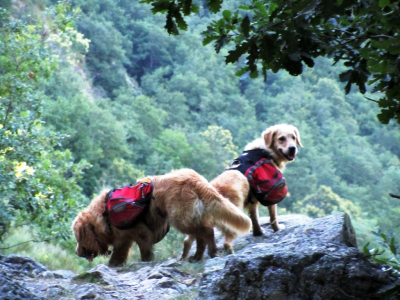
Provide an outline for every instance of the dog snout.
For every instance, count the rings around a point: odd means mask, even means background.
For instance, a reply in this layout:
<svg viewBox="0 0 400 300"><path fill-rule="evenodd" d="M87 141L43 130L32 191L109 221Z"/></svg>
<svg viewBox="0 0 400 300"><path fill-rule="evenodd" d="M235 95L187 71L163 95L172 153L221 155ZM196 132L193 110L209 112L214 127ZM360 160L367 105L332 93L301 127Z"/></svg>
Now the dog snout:
<svg viewBox="0 0 400 300"><path fill-rule="evenodd" d="M295 146L290 146L288 150L289 150L289 155L295 155L296 154L296 150L297 150Z"/></svg>
<svg viewBox="0 0 400 300"><path fill-rule="evenodd" d="M86 257L87 253L86 248L81 246L78 246L76 249L76 254L80 257Z"/></svg>

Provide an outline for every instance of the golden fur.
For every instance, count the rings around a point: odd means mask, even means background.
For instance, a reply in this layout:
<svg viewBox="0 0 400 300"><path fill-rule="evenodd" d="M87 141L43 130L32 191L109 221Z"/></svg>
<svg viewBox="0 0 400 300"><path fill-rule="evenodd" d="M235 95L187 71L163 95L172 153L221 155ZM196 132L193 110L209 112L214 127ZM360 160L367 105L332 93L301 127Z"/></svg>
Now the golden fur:
<svg viewBox="0 0 400 300"><path fill-rule="evenodd" d="M149 209L145 213L144 220L136 224L133 228L126 230L120 230L114 227L110 228L102 214L105 209L105 197L109 191L105 190L97 197L92 200L89 206L80 213L78 215L73 222L72 226L77 242L76 252L78 256L83 257L91 261L99 255L109 255L111 252L108 247L113 246L112 254L108 264L111 266L121 266L126 262L133 242L136 242L140 251L142 261L150 261L153 257L152 247L164 237L169 228L168 219L157 211L152 200Z"/></svg>
<svg viewBox="0 0 400 300"><path fill-rule="evenodd" d="M228 200L220 195L210 184L206 179L191 169L182 169L163 175L152 177L154 187L153 194L154 198L151 203L144 222L138 224L131 230L118 230L112 227L112 235L109 234L107 224L101 214L104 210L104 193L93 200L89 207L79 214L73 223L73 229L78 242L77 255L91 259L99 255L105 255L109 253L108 246L113 245L113 253L110 260L110 265L119 265L125 262L133 241L137 243L140 249L143 260L150 260L152 256L152 247L164 234L169 223L182 233L189 234L197 240L197 251L192 260L198 260L202 258L206 245L209 255L214 258L217 254L213 228L217 222L224 221L227 227L234 232L249 232L251 225L251 221L245 214Z"/></svg>
<svg viewBox="0 0 400 300"><path fill-rule="evenodd" d="M265 150L271 155L273 164L282 172L285 168L286 164L294 160L297 152L297 146L302 147L299 130L292 125L280 124L268 128L261 134L261 138L257 139L245 146L245 150L250 150L259 148ZM253 235L258 236L264 234L258 220L258 201L251 192L247 178L239 171L234 170L226 171L211 181L211 185L214 186L221 195L229 199L234 205L242 210L247 207L253 227ZM217 222L216 226L222 233L225 237L224 248L229 254L233 253L231 242L238 236L237 232L233 231L222 222ZM274 231L285 228L283 224L279 224L277 220L277 204L268 206L270 217L270 223ZM188 253L194 240L192 236L187 236L184 242L184 253Z"/></svg>
<svg viewBox="0 0 400 300"><path fill-rule="evenodd" d="M154 186L155 206L162 212L167 214L171 225L181 232L192 236L197 242L197 251L191 260L201 260L207 245L210 257L216 257L217 251L213 228L218 222L224 222L229 229L238 234L240 232L244 233L249 231L251 226L251 220L239 209L228 200L220 195L216 190L205 178L194 171L189 169L183 169L160 176L153 177ZM185 259L188 253L183 253L181 259Z"/></svg>

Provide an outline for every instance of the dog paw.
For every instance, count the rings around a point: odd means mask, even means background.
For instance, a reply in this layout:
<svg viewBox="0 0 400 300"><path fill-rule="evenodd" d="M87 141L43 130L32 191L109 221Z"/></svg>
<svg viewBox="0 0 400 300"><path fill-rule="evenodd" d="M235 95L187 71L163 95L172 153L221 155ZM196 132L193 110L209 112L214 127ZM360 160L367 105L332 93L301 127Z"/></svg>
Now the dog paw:
<svg viewBox="0 0 400 300"><path fill-rule="evenodd" d="M219 257L219 254L216 252L212 252L214 253L209 253L209 256L212 258Z"/></svg>
<svg viewBox="0 0 400 300"><path fill-rule="evenodd" d="M234 254L234 251L231 245L229 244L224 244L224 249L228 255L230 254Z"/></svg>
<svg viewBox="0 0 400 300"><path fill-rule="evenodd" d="M109 267L122 267L124 264L124 262L114 261L109 261Z"/></svg>
<svg viewBox="0 0 400 300"><path fill-rule="evenodd" d="M189 257L188 260L189 262L194 263L192 262L197 262L201 260L202 260L203 256L204 255L199 256L201 255L196 255L196 254L194 255Z"/></svg>
<svg viewBox="0 0 400 300"><path fill-rule="evenodd" d="M264 230L261 228L257 229L253 229L253 236L262 236L264 234Z"/></svg>
<svg viewBox="0 0 400 300"><path fill-rule="evenodd" d="M280 230L283 230L287 227L283 224L278 224L274 223L276 224L271 225L273 229L274 232L276 232Z"/></svg>

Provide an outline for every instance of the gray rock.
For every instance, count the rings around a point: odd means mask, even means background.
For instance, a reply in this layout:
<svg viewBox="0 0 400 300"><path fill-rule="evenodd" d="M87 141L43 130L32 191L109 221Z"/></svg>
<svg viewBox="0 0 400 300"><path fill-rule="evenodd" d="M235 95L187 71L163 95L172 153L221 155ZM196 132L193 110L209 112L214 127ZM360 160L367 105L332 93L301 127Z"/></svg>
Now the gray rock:
<svg viewBox="0 0 400 300"><path fill-rule="evenodd" d="M68 279L73 277L77 275L73 272L69 270L57 270L52 272L54 277L55 278Z"/></svg>
<svg viewBox="0 0 400 300"><path fill-rule="evenodd" d="M54 279L55 277L53 272L51 271L45 271L41 273L40 276L41 277L50 279Z"/></svg>
<svg viewBox="0 0 400 300"><path fill-rule="evenodd" d="M75 293L75 299L86 299L101 300L106 299L105 295L104 294L104 289L94 284L85 284L83 285L78 287Z"/></svg>
<svg viewBox="0 0 400 300"><path fill-rule="evenodd" d="M78 283L94 283L102 285L114 285L115 283L115 279L117 278L117 274L114 270L107 266L103 264L101 264L90 270L85 273L72 277L72 281Z"/></svg>
<svg viewBox="0 0 400 300"><path fill-rule="evenodd" d="M11 273L15 272L22 273L22 272L29 276L34 277L38 275L43 272L48 271L48 269L42 264L28 257L13 254L8 256L3 256L0 261L0 263L4 268L8 269Z"/></svg>
<svg viewBox="0 0 400 300"><path fill-rule="evenodd" d="M179 260L173 258L169 258L169 259L161 264L164 267L178 267L182 265L182 263L178 261Z"/></svg>
<svg viewBox="0 0 400 300"><path fill-rule="evenodd" d="M100 264L84 273L78 275L68 270L49 271L46 267L30 258L16 255L0 256L0 299L21 300L30 299L34 300L55 299L59 300L88 299L105 300L128 299L154 300L173 299L260 299L300 299L380 299L374 297L376 291L388 289L399 284L378 266L368 262L356 247L355 234L349 218L344 213L317 219L313 219L300 215L287 215L278 217L280 222L286 225L286 229L273 233L267 218L261 218L260 222L265 232L262 237L254 237L250 234L237 238L233 244L236 254L209 259L205 258L205 266L202 274L194 274L202 271L187 262L181 262L173 258L160 263L150 262L145 263L137 262L123 268L113 268ZM222 249L223 237L217 232L217 245ZM185 269L193 271L188 273Z"/></svg>
<svg viewBox="0 0 400 300"><path fill-rule="evenodd" d="M376 291L394 281L387 272L383 272L380 267L370 263L356 247L355 233L348 216L343 213L316 219L298 217L292 222L289 216L283 216L278 220L286 225L286 229L275 233L266 235L236 253L222 258L211 259L206 262L204 274L200 284L198 299L330 299L377 299ZM240 240L236 243L241 244Z"/></svg>
<svg viewBox="0 0 400 300"><path fill-rule="evenodd" d="M36 300L43 299L30 289L20 280L21 276L29 278L35 277L39 274L47 271L47 269L41 264L30 258L18 255L11 255L7 256L0 256L0 299L16 300L29 299Z"/></svg>
<svg viewBox="0 0 400 300"><path fill-rule="evenodd" d="M45 298L52 299L58 299L69 294L69 293L68 289L61 285L55 284L56 285L51 285L47 287L47 292L46 290L47 297Z"/></svg>

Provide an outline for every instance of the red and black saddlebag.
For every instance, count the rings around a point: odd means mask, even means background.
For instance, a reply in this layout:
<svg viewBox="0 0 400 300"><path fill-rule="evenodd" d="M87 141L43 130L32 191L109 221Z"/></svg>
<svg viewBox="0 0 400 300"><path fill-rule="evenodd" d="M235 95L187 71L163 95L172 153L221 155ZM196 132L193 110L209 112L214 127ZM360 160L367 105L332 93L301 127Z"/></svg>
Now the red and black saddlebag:
<svg viewBox="0 0 400 300"><path fill-rule="evenodd" d="M231 163L227 170L238 170L245 175L249 182L252 192L260 203L265 206L276 204L283 200L287 194L287 188L285 179L282 174L271 161L269 154L264 149L257 149L253 150L245 151L240 156Z"/></svg>
<svg viewBox="0 0 400 300"><path fill-rule="evenodd" d="M140 221L142 216L148 208L151 200L153 189L153 181L145 179L137 182L135 185L130 184L130 185L120 188L111 190L107 195L105 199L106 207L103 216L108 218L111 225L119 229L124 230L129 229L136 225L138 221Z"/></svg>

